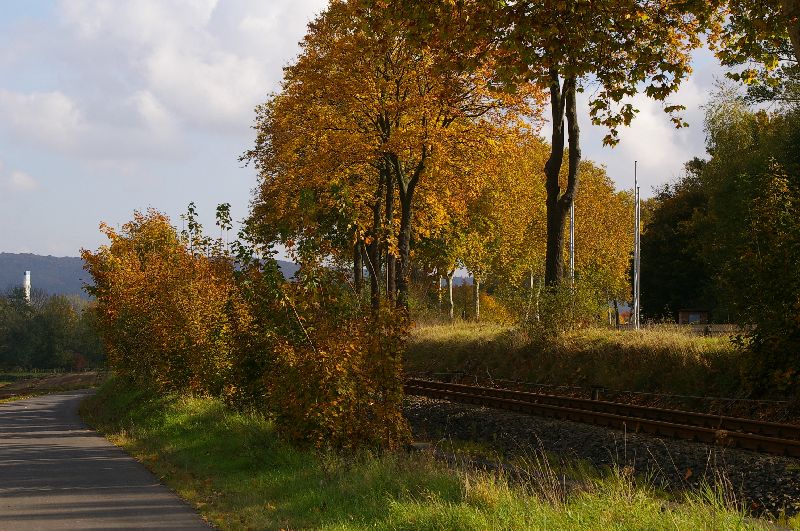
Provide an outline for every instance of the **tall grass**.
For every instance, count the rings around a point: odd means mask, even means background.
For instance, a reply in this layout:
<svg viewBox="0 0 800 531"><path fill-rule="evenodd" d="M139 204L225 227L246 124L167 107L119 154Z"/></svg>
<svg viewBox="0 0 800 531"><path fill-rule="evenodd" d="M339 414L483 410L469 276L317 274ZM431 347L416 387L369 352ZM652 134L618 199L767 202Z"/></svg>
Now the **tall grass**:
<svg viewBox="0 0 800 531"><path fill-rule="evenodd" d="M666 499L650 487L637 485L631 476L619 472L585 481L581 489L559 490L552 486L552 477L535 484L510 480L502 474L464 469L452 470L426 453L404 453L347 455L297 449L279 439L270 421L255 413L229 411L220 401L204 398L156 397L150 392L126 388L117 381L107 384L81 408L85 419L142 461L213 524L223 529L514 529L753 529L763 526L731 507L705 503L698 495Z"/></svg>
<svg viewBox="0 0 800 531"><path fill-rule="evenodd" d="M662 327L638 331L620 331L602 328L583 329L544 340L529 337L523 332L504 325L456 321L452 324L420 326L415 329L406 356L407 371L455 372L460 371L472 374L558 385L593 386L639 391L684 394L716 394L733 396L742 393L742 360L728 337L705 337L689 334L678 328Z"/></svg>

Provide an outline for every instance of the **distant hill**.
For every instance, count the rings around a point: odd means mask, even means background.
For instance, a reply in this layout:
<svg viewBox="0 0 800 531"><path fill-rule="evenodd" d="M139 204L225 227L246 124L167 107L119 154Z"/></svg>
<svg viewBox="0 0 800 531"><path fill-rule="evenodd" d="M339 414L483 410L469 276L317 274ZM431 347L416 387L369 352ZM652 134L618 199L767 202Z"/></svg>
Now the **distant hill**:
<svg viewBox="0 0 800 531"><path fill-rule="evenodd" d="M38 289L50 294L88 296L82 289L85 283L90 283L91 277L82 267L84 262L78 257L59 257L28 254L0 253L0 292L4 292L10 288L22 286L24 271L31 271L31 284L33 289ZM292 262L278 261L284 276L291 277L299 267Z"/></svg>
<svg viewBox="0 0 800 531"><path fill-rule="evenodd" d="M64 257L44 256L29 254L0 253L0 288L4 293L7 289L22 286L24 271L31 271L31 284L34 289L41 290L49 294L75 295L88 296L82 289L84 282L88 282L90 277L82 268L83 260L78 257Z"/></svg>

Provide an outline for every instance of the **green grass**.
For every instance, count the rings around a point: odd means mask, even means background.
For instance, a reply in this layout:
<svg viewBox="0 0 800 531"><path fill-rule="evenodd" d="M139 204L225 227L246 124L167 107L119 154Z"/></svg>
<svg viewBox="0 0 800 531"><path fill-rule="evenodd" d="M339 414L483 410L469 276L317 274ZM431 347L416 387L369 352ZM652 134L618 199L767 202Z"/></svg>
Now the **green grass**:
<svg viewBox="0 0 800 531"><path fill-rule="evenodd" d="M647 486L636 486L627 474L613 473L601 478L587 478L580 488L566 495L538 486L526 487L486 473L450 470L427 453L347 456L293 448L279 438L270 422L256 413L232 412L214 398L156 397L151 392L126 389L118 380L109 382L81 406L84 418L145 464L200 511L212 524L224 529L371 529L736 529L762 528L762 524L730 509L713 490L707 500L700 493L669 500Z"/></svg>
<svg viewBox="0 0 800 531"><path fill-rule="evenodd" d="M576 331L547 341L533 341L523 333L503 324L458 322L451 324L428 325L415 328L405 357L408 371L429 371L438 372L461 371L477 375L559 385L590 386L596 385L615 389L682 394L723 395L732 396L740 393L742 386L742 363L739 355L728 338L691 335L674 327L638 331L619 331L599 328Z"/></svg>

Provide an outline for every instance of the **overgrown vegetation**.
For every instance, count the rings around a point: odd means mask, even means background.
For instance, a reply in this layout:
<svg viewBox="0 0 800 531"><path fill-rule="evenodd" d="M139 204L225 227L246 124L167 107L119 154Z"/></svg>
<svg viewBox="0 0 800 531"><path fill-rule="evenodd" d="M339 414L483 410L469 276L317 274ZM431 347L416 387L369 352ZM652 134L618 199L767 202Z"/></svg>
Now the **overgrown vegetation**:
<svg viewBox="0 0 800 531"><path fill-rule="evenodd" d="M747 368L744 358L727 337L700 337L669 327L643 330L639 332L619 331L607 328L587 328L548 337L546 341L531 337L523 331L507 326L485 323L456 322L451 324L429 325L414 329L405 357L408 371L439 372L459 371L481 377L516 380L551 385L577 386L585 388L596 386L622 390L712 396L741 396Z"/></svg>
<svg viewBox="0 0 800 531"><path fill-rule="evenodd" d="M26 302L21 288L0 296L0 369L20 371L35 369L53 369L70 370L101 367L104 362L104 351L95 322L96 316L88 302L80 298L57 295L50 296L34 290L30 303Z"/></svg>
<svg viewBox="0 0 800 531"><path fill-rule="evenodd" d="M650 273L643 288L644 307L650 315L675 313L679 304L689 307L699 305L715 312L717 320L730 318L745 330L739 344L748 356L748 387L755 395L776 391L792 394L800 391L800 364L795 354L800 350L800 195L800 159L796 148L800 143L800 110L794 105L767 112L749 107L735 89L725 88L706 106L706 123L709 160L692 160L683 179L662 191L655 201L652 220L645 228L644 266Z"/></svg>
<svg viewBox="0 0 800 531"><path fill-rule="evenodd" d="M666 497L628 473L608 472L581 478L581 487L565 492L558 480L526 485L510 481L501 476L466 469L450 470L427 454L383 453L360 453L349 456L327 452L300 450L281 440L272 423L257 413L230 410L218 399L157 394L145 389L135 389L116 380L82 405L84 419L138 458L202 513L211 523L223 529L277 529L282 528L355 529L596 529L598 523L618 529L758 529L764 526L730 505L729 498L711 488L702 493Z"/></svg>
<svg viewBox="0 0 800 531"><path fill-rule="evenodd" d="M238 241L233 244L239 255L234 258L222 241L205 238L190 206L187 231L180 235L165 216L155 211L138 214L118 232L104 226L110 245L82 253L95 284L89 291L97 298L98 325L106 342L110 367L124 379L167 393L171 392L223 398L235 408L253 407L271 415L284 436L298 443L345 448L364 445L396 448L407 439L407 427L399 409L402 398L400 356L405 340L406 321L389 310L365 312L342 275L324 268L304 267L295 283L285 281L272 257L252 259L253 249ZM226 226L224 207L220 213L219 225Z"/></svg>

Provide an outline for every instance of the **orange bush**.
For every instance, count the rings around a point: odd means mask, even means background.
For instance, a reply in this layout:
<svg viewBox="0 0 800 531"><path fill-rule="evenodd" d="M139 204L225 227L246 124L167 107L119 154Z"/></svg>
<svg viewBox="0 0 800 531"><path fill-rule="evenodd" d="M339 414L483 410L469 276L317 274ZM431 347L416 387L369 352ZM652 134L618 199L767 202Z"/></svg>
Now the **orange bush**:
<svg viewBox="0 0 800 531"><path fill-rule="evenodd" d="M404 312L366 312L341 277L320 268L293 284L285 281L273 261L254 261L235 271L232 258L224 254L214 257L197 253L197 234L179 236L165 215L153 210L138 214L118 232L107 226L101 227L111 242L94 253L85 250L81 252L95 285L90 290L97 299L97 320L106 344L110 366L120 375L161 390L220 396L235 406L257 406L274 417L281 432L293 442L350 449L362 445L396 448L408 439L408 429L401 413L402 391L401 354L408 327ZM207 240L204 249L219 249Z"/></svg>
<svg viewBox="0 0 800 531"><path fill-rule="evenodd" d="M267 375L268 394L279 429L293 441L320 446L350 448L362 445L396 448L408 441L409 431L402 413L402 353L408 328L405 317L384 308L377 314L359 314L343 318L333 315L336 306L330 303L326 288L305 288L295 285L290 287L287 300L302 330L300 334L289 334L276 345L274 371Z"/></svg>
<svg viewBox="0 0 800 531"><path fill-rule="evenodd" d="M82 257L95 282L90 292L97 298L98 323L105 339L110 365L118 374L167 389L207 394L219 394L233 363L235 345L231 341L231 318L247 319L247 312L235 289L231 263L191 253L163 214L151 210L144 214L136 212L132 221L124 225L119 232L103 224L102 229L111 242L94 253L83 249Z"/></svg>

